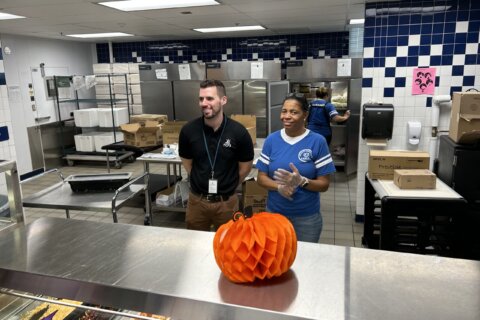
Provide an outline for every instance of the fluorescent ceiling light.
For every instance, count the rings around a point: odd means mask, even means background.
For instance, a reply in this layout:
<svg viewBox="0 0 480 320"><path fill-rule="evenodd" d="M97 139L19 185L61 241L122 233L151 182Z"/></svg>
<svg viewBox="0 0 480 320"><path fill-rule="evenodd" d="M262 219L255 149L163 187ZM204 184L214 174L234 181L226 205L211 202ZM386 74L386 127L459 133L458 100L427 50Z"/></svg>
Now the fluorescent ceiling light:
<svg viewBox="0 0 480 320"><path fill-rule="evenodd" d="M241 31L260 30L264 30L265 28L259 25L254 25L252 26L244 26L226 27L206 28L201 28L193 29L193 30L204 33L219 32L232 32Z"/></svg>
<svg viewBox="0 0 480 320"><path fill-rule="evenodd" d="M132 36L134 35L130 34L119 32L113 32L109 33L102 33L82 34L73 34L67 35L65 36L80 38L100 38L117 37L121 37Z"/></svg>
<svg viewBox="0 0 480 320"><path fill-rule="evenodd" d="M15 15L7 13L0 12L0 20L18 19L22 18L26 18L27 17Z"/></svg>
<svg viewBox="0 0 480 320"><path fill-rule="evenodd" d="M124 1L99 2L98 4L110 7L118 10L127 11L137 11L146 10L165 9L185 7L205 6L214 5L219 5L218 1L210 0L128 0Z"/></svg>
<svg viewBox="0 0 480 320"><path fill-rule="evenodd" d="M366 19L350 19L349 25L350 24L364 24L365 20Z"/></svg>

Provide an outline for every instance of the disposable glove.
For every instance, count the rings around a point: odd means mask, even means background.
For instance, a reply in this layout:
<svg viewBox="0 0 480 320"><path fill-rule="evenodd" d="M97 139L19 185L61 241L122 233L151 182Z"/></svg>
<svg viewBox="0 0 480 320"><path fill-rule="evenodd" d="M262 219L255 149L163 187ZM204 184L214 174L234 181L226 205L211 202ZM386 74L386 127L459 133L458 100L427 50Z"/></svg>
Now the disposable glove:
<svg viewBox="0 0 480 320"><path fill-rule="evenodd" d="M282 196L291 201L293 200L292 196L295 190L291 187L287 185L281 184L279 184L277 188L277 190L281 196Z"/></svg>
<svg viewBox="0 0 480 320"><path fill-rule="evenodd" d="M273 177L276 181L284 185L288 185L292 188L296 188L301 185L305 182L307 178L301 176L298 170L294 165L293 163L290 163L290 168L292 169L292 173L286 170L280 168L275 171Z"/></svg>

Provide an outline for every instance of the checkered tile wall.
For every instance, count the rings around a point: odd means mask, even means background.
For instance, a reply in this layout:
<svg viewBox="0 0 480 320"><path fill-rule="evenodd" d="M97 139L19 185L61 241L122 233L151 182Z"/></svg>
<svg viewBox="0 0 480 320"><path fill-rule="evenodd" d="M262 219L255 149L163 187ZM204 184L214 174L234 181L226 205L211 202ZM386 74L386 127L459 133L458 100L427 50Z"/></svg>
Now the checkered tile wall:
<svg viewBox="0 0 480 320"><path fill-rule="evenodd" d="M279 60L284 61L289 60L313 58L336 58L348 56L349 44L349 32L335 32L337 33L305 34L249 38L227 38L196 40L139 42L117 43L113 44L113 55L116 62L170 62L174 63L197 62L244 61ZM100 42L97 46L98 63L109 63L108 45Z"/></svg>
<svg viewBox="0 0 480 320"><path fill-rule="evenodd" d="M480 65L479 32L480 26L480 0L416 1L406 1L375 3L367 4L364 37L364 71L363 88L369 88L383 86L383 97L395 97L399 88L404 88L409 85L412 67L435 67L442 72L437 73L435 94L450 94L454 91L464 91L469 88L480 85L480 75L478 65ZM426 99L427 106L431 106L431 99ZM374 76L383 73L381 77Z"/></svg>

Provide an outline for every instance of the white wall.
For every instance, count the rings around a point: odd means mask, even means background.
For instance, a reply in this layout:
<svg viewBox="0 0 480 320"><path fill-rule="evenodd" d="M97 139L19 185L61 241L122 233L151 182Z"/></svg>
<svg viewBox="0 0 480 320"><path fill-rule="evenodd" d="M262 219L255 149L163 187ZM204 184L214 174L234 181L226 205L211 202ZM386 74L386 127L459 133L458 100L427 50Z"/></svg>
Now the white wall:
<svg viewBox="0 0 480 320"><path fill-rule="evenodd" d="M78 42L45 39L3 34L0 37L3 50L3 60L7 85L8 97L13 135L15 139L15 152L10 156L17 161L20 175L32 171L31 158L27 131L27 127L35 125L36 112L32 110L32 102L30 101L28 84L32 82L31 67L39 67L42 62L46 68L56 68L67 69L70 74L92 74L92 64L96 62L96 53L94 49L94 44ZM6 46L10 49L10 54L5 53ZM15 158L15 155L23 155Z"/></svg>

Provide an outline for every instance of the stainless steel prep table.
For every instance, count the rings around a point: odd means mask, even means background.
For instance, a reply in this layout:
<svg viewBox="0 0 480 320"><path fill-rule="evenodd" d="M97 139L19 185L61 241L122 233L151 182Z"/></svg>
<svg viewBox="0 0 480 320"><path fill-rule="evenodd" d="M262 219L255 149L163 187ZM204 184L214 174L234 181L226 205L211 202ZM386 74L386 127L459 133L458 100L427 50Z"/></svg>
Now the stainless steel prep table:
<svg viewBox="0 0 480 320"><path fill-rule="evenodd" d="M130 181L120 188L114 191L98 192L73 192L68 182L63 181L49 187L23 199L23 206L37 208L64 209L66 212L66 217L70 219L69 210L83 210L92 211L111 212L114 223L118 222L117 215L117 210L124 205L126 201L143 192L146 188L146 184L133 184L143 178L147 179L145 174Z"/></svg>
<svg viewBox="0 0 480 320"><path fill-rule="evenodd" d="M139 226L53 218L41 218L25 226L12 227L0 233L0 287L14 289L32 293L74 299L119 308L150 312L171 316L173 320L184 319L208 320L217 319L390 319L480 319L480 262L467 260L299 242L296 260L287 275L276 280L254 285L233 284L224 278L214 260L212 245L214 233L189 230Z"/></svg>
<svg viewBox="0 0 480 320"><path fill-rule="evenodd" d="M442 181L437 178L436 183L436 189L426 190L415 189L411 190L400 189L390 180L382 180L370 179L367 174L365 178L365 194L364 211L365 217L363 243L370 248L379 248L385 250L403 251L421 253L430 253L458 257L462 257L461 218L465 214L466 200ZM378 194L380 211L376 211L375 194ZM375 224L379 230L379 235L374 233Z"/></svg>

